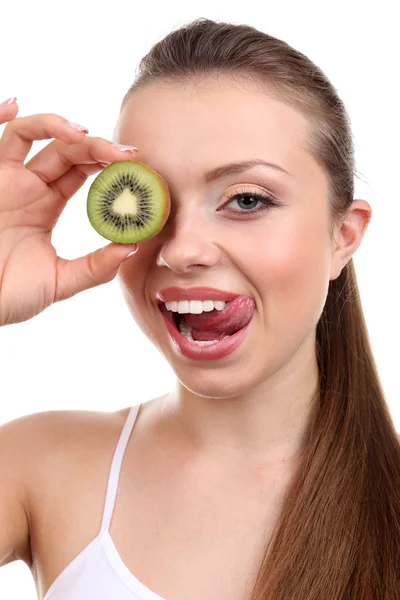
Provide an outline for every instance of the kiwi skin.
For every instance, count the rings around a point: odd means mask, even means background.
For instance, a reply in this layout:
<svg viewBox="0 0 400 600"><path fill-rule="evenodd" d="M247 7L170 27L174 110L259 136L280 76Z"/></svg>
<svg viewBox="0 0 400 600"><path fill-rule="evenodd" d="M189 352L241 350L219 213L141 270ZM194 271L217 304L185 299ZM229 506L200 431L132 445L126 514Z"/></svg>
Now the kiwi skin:
<svg viewBox="0 0 400 600"><path fill-rule="evenodd" d="M91 224L96 231L104 238L116 243L127 244L134 244L151 238L158 234L164 226L169 216L171 207L171 201L169 189L163 177L156 171L145 164L138 161L125 160L112 163L103 169L93 182L88 192L87 207L87 213ZM115 176L117 173L116 165L126 169L127 175L132 174L135 178L140 177L140 171L156 178L155 182L162 191L157 191L155 202L156 210L161 210L161 221L158 219L159 224L156 230L150 227L150 231L141 229L129 228L128 231L122 231L117 228L113 229L102 219L96 198L99 194L99 188L106 189L108 183L106 177L105 173ZM151 187L151 183L146 182L146 185Z"/></svg>

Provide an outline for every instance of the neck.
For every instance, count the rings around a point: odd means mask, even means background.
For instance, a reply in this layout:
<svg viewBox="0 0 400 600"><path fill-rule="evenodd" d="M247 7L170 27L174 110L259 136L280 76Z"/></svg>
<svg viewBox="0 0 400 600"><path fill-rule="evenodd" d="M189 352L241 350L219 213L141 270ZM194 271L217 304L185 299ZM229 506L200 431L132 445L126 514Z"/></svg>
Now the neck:
<svg viewBox="0 0 400 600"><path fill-rule="evenodd" d="M304 356L299 356L259 385L242 394L228 397L208 397L193 393L179 382L174 390L163 397L161 408L162 418L173 431L174 439L179 438L194 453L227 465L231 464L240 467L257 466L261 467L284 462L294 462L298 457L303 447L315 404L319 399L319 375L315 354L306 360Z"/></svg>

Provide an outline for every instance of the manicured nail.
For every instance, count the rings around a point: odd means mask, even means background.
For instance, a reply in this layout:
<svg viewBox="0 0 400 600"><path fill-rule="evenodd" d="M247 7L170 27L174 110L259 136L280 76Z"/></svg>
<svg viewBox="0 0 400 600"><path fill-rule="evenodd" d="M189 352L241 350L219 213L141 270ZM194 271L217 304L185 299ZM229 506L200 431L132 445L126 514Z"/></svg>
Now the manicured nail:
<svg viewBox="0 0 400 600"><path fill-rule="evenodd" d="M128 151L138 151L138 148L133 146L129 146L120 144L113 143L112 145L117 149L123 152Z"/></svg>
<svg viewBox="0 0 400 600"><path fill-rule="evenodd" d="M6 106L10 105L18 99L16 97L12 97L8 99L0 104L0 106Z"/></svg>
<svg viewBox="0 0 400 600"><path fill-rule="evenodd" d="M76 123L70 122L68 120L67 124L78 131L87 133L90 131L84 126Z"/></svg>
<svg viewBox="0 0 400 600"><path fill-rule="evenodd" d="M134 244L136 245L136 249L128 254L123 260L122 262L126 261L128 259L132 256L138 251L139 247L139 245L138 244Z"/></svg>

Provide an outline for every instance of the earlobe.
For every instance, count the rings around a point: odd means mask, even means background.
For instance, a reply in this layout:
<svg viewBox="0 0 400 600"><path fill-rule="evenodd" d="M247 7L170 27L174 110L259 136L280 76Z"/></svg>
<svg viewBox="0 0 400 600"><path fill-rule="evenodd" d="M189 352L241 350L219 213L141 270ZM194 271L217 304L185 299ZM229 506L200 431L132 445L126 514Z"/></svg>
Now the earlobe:
<svg viewBox="0 0 400 600"><path fill-rule="evenodd" d="M337 258L332 261L331 267L331 271L329 279L330 281L335 280L339 277L342 271L342 270L345 265L344 265L340 263L338 265L338 261Z"/></svg>

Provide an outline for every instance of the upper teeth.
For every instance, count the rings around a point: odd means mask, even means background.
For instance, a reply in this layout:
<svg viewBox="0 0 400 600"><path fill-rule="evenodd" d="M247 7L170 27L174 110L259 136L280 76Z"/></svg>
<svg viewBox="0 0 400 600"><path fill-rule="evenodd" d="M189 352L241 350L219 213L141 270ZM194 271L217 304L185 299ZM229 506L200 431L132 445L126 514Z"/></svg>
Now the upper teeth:
<svg viewBox="0 0 400 600"><path fill-rule="evenodd" d="M211 311L215 308L217 310L223 310L225 306L225 301L215 301L209 300L205 301L195 300L191 300L189 301L185 300L180 302L174 301L165 303L167 310L178 313L183 314L187 313L198 314Z"/></svg>

